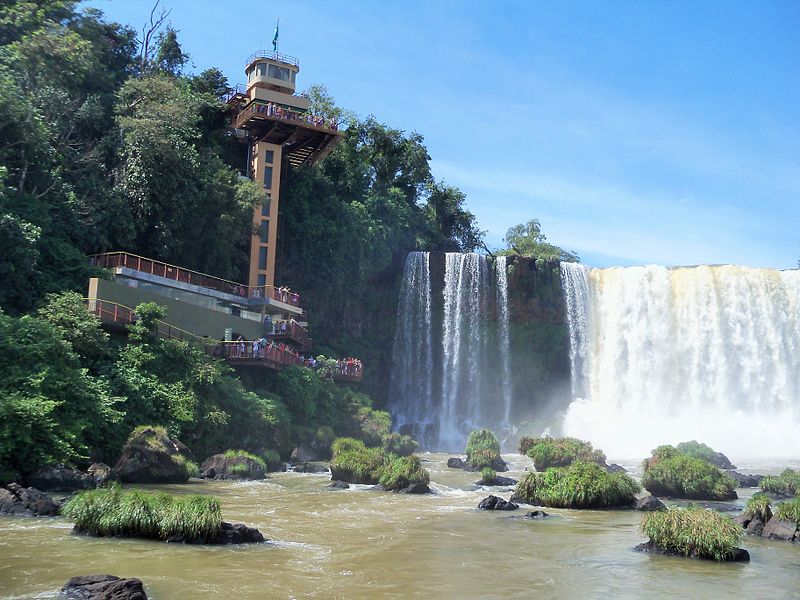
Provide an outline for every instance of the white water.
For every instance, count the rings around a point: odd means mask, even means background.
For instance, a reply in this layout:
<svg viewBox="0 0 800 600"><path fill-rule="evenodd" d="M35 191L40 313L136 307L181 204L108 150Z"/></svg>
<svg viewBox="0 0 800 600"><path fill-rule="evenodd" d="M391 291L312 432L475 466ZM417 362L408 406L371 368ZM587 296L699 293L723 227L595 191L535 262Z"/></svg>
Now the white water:
<svg viewBox="0 0 800 600"><path fill-rule="evenodd" d="M800 272L724 266L669 269L655 266L589 270L575 265L562 265L562 279L568 311L574 400L564 419L565 434L589 439L612 457L642 457L659 444L698 439L734 457L800 457Z"/></svg>
<svg viewBox="0 0 800 600"><path fill-rule="evenodd" d="M501 432L510 428L513 400L510 365L508 291L505 258L498 260L495 276L486 257L478 254L445 253L444 277L438 323L434 317L429 253L411 253L407 260L398 310L397 330L395 338L390 405L396 428L408 427L425 446L440 450L461 451L470 430L486 426Z"/></svg>

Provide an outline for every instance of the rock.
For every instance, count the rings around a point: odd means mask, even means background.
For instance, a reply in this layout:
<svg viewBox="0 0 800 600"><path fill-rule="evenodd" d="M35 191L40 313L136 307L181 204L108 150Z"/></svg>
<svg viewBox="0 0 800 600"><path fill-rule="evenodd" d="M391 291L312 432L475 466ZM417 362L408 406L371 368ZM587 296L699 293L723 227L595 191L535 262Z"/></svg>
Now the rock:
<svg viewBox="0 0 800 600"><path fill-rule="evenodd" d="M500 476L496 476L490 480L486 481L482 479L476 482L475 481L475 485L492 486L513 486L518 483L516 479L505 477Z"/></svg>
<svg viewBox="0 0 800 600"><path fill-rule="evenodd" d="M765 523L759 518L755 518L750 520L745 527L745 532L750 535L761 536L765 527Z"/></svg>
<svg viewBox="0 0 800 600"><path fill-rule="evenodd" d="M795 538L797 528L796 524L790 521L781 520L774 516L773 516L764 527L761 535L765 538L779 540L790 541Z"/></svg>
<svg viewBox="0 0 800 600"><path fill-rule="evenodd" d="M716 452L714 456L709 459L706 459L707 461L721 469L726 470L733 470L737 468L724 454L720 452Z"/></svg>
<svg viewBox="0 0 800 600"><path fill-rule="evenodd" d="M607 464L602 462L601 466L603 466L608 473L627 472L625 468L615 463Z"/></svg>
<svg viewBox="0 0 800 600"><path fill-rule="evenodd" d="M293 464L291 467L291 471L301 473L324 473L330 470L328 463L316 461L308 461L297 464Z"/></svg>
<svg viewBox="0 0 800 600"><path fill-rule="evenodd" d="M482 510L515 510L519 508L517 504L492 495L491 495L479 502L478 508Z"/></svg>
<svg viewBox="0 0 800 600"><path fill-rule="evenodd" d="M342 481L334 481L326 486L327 488L334 489L349 489L350 487L351 486L347 483Z"/></svg>
<svg viewBox="0 0 800 600"><path fill-rule="evenodd" d="M639 498L637 498L634 505L634 509L641 511L655 511L666 510L666 506L656 497L653 494Z"/></svg>
<svg viewBox="0 0 800 600"><path fill-rule="evenodd" d="M295 463L299 463L319 461L322 457L310 446L303 444L293 449L289 462Z"/></svg>
<svg viewBox="0 0 800 600"><path fill-rule="evenodd" d="M226 456L226 454L217 454L210 457L203 462L201 468L201 478L206 479L225 480L229 479L244 480L261 480L266 478L266 469L254 459L245 455Z"/></svg>
<svg viewBox="0 0 800 600"><path fill-rule="evenodd" d="M87 470L87 473L93 477L95 486L97 488L105 486L109 482L119 480L118 476L114 473L110 466L101 462L92 463Z"/></svg>
<svg viewBox="0 0 800 600"><path fill-rule="evenodd" d="M144 590L142 582L137 578L121 578L111 575L90 575L71 578L61 590L61 597L70 600L147 600L147 596Z"/></svg>
<svg viewBox="0 0 800 600"><path fill-rule="evenodd" d="M641 543L633 548L635 551L674 556L679 556L683 557L684 555L674 552L666 550L658 546L651 540L647 542ZM746 562L750 560L749 552L741 548L736 548L734 555L728 562ZM702 558L697 556L691 555L686 558Z"/></svg>
<svg viewBox="0 0 800 600"><path fill-rule="evenodd" d="M74 469L68 468L62 465L43 468L28 478L27 482L32 487L42 491L48 491L71 492L86 489L93 489L95 485L93 476Z"/></svg>
<svg viewBox="0 0 800 600"><path fill-rule="evenodd" d="M398 490L398 493L403 494L427 494L431 493L431 489L427 484L421 483L415 483L410 485L405 488Z"/></svg>
<svg viewBox="0 0 800 600"><path fill-rule="evenodd" d="M5 488L0 488L0 514L10 514L28 516L57 516L59 511L59 504L44 493L32 487L25 488L15 483L11 483Z"/></svg>
<svg viewBox="0 0 800 600"><path fill-rule="evenodd" d="M506 463L502 458L499 458L493 462L488 467L497 472L505 472L509 470ZM484 468L484 466L478 467L479 466L474 466L467 462L463 462L463 469L469 471L475 472L480 471Z"/></svg>
<svg viewBox="0 0 800 600"><path fill-rule="evenodd" d="M465 464L463 459L458 457L450 457L447 462L447 467L451 468L460 469L465 469Z"/></svg>
<svg viewBox="0 0 800 600"><path fill-rule="evenodd" d="M551 515L541 510L529 511L524 517L526 518L535 519L547 518Z"/></svg>
<svg viewBox="0 0 800 600"><path fill-rule="evenodd" d="M208 542L211 544L231 544L254 543L260 543L265 541L265 539L258 529L245 526L244 524L232 524L223 522L219 533L216 538Z"/></svg>
<svg viewBox="0 0 800 600"><path fill-rule="evenodd" d="M190 477L183 461L192 459L191 451L178 440L168 437L163 428L146 427L137 430L133 433L124 446L120 457L112 472L124 483L185 483Z"/></svg>
<svg viewBox="0 0 800 600"><path fill-rule="evenodd" d="M726 474L730 476L736 480L739 488L748 488L759 487L760 483L764 476L762 475L751 475L738 473L737 471L730 469L726 470Z"/></svg>

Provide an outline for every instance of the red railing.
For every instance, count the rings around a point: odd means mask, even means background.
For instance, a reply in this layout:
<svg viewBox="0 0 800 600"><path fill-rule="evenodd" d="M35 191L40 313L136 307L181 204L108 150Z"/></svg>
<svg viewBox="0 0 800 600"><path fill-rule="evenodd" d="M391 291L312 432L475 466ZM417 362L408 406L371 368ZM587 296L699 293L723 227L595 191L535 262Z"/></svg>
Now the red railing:
<svg viewBox="0 0 800 600"><path fill-rule="evenodd" d="M346 359L338 360L337 363L338 372L334 373L334 379L340 381L361 381L363 378L363 366L360 360L352 358L348 358Z"/></svg>
<svg viewBox="0 0 800 600"><path fill-rule="evenodd" d="M277 368L284 366L303 365L304 359L298 354L270 343L263 345L253 341L233 341L229 342L220 342L213 355L222 357L232 363L263 363L267 366L273 366Z"/></svg>
<svg viewBox="0 0 800 600"><path fill-rule="evenodd" d="M300 295L285 287L261 286L251 288L247 285L216 277L126 252L110 252L89 257L90 265L103 268L125 268L161 277L218 291L240 297L254 299L267 298L282 302L296 307L300 307Z"/></svg>
<svg viewBox="0 0 800 600"><path fill-rule="evenodd" d="M294 321L275 321L273 324L273 331L272 336L277 339L284 338L289 338L304 348L309 347L311 339L307 330Z"/></svg>

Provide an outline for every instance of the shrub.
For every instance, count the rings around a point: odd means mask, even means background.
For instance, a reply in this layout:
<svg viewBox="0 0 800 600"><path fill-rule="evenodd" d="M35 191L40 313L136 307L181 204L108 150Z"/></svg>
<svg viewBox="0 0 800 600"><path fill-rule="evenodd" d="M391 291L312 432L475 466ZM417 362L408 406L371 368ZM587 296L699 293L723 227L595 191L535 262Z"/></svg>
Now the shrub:
<svg viewBox="0 0 800 600"><path fill-rule="evenodd" d="M281 469L283 462L278 452L270 449L266 449L261 452L261 455L267 466L267 471L276 471Z"/></svg>
<svg viewBox="0 0 800 600"><path fill-rule="evenodd" d="M799 529L800 527L800 496L790 501L779 504L776 508L775 516L779 519L794 522Z"/></svg>
<svg viewBox="0 0 800 600"><path fill-rule="evenodd" d="M381 446L383 438L390 433L391 427L391 417L388 412L376 410L368 407L362 407L358 413L358 419L361 431L360 436L367 446L373 447L377 446Z"/></svg>
<svg viewBox="0 0 800 600"><path fill-rule="evenodd" d="M267 470L267 465L264 459L260 457L249 452L243 450L239 450L229 449L223 454L227 458L235 458L242 457L250 460L254 462L264 469ZM249 468L246 464L241 466ZM239 464L234 466L240 466Z"/></svg>
<svg viewBox="0 0 800 600"><path fill-rule="evenodd" d="M748 500L742 515L748 519L758 519L765 523L772 517L772 512L770 506L770 497L763 493L756 493Z"/></svg>
<svg viewBox="0 0 800 600"><path fill-rule="evenodd" d="M120 486L114 485L107 488L85 491L78 494L62 507L62 514L75 522L77 530L83 533L99 536L138 537L167 540L178 538L187 541L208 541L214 538L219 531L222 521L219 500L210 497L194 495L175 497L162 493L147 492L139 490L123 491Z"/></svg>
<svg viewBox="0 0 800 600"><path fill-rule="evenodd" d="M528 437L525 441L528 447L526 454L533 459L536 470L543 471L551 467L565 467L577 461L604 463L606 458L602 451L593 449L592 443L569 437L562 438L543 438L532 440Z"/></svg>
<svg viewBox="0 0 800 600"><path fill-rule="evenodd" d="M470 433L465 450L467 462L475 469L480 469L487 467L497 468L499 463L503 463L500 453L500 445L498 440L494 433L489 430L484 428Z"/></svg>
<svg viewBox="0 0 800 600"><path fill-rule="evenodd" d="M703 460L721 468L733 468L729 460L723 454L716 451L706 444L691 440L691 441L679 443L676 448L678 452Z"/></svg>
<svg viewBox="0 0 800 600"><path fill-rule="evenodd" d="M175 454L170 457L172 461L178 464L184 471L186 479L199 477L200 473L200 469L196 462L188 459L184 456L179 454Z"/></svg>
<svg viewBox="0 0 800 600"><path fill-rule="evenodd" d="M800 472L795 471L787 468L778 476L768 476L763 478L760 485L762 491L783 495L794 495L800 493Z"/></svg>
<svg viewBox="0 0 800 600"><path fill-rule="evenodd" d="M383 438L383 447L385 451L400 456L409 456L415 452L420 445L411 437L407 435L402 435L398 433L390 433Z"/></svg>
<svg viewBox="0 0 800 600"><path fill-rule="evenodd" d="M720 561L732 559L743 536L743 529L731 519L712 510L708 510L697 507L690 507L686 509L671 507L665 511L647 512L642 516L641 529L655 545L663 550L684 556L711 559Z"/></svg>
<svg viewBox="0 0 800 600"><path fill-rule="evenodd" d="M527 455L528 450L537 442L541 439L539 438L533 438L525 436L520 439L518 449L520 454Z"/></svg>
<svg viewBox="0 0 800 600"><path fill-rule="evenodd" d="M496 473L492 468L486 467L481 470L481 484L485 485L489 485L496 477Z"/></svg>
<svg viewBox="0 0 800 600"><path fill-rule="evenodd" d="M658 496L668 496L692 499L715 500L723 500L736 498L736 481L706 461L683 454L670 446L662 446L653 451L652 458L644 462L644 472L641 484L651 493Z"/></svg>
<svg viewBox="0 0 800 600"><path fill-rule="evenodd" d="M514 497L526 503L560 508L601 508L619 506L628 506L634 502L636 493L640 490L640 486L624 472L609 473L595 462L576 461L567 467L548 469L544 472L530 472L517 485Z"/></svg>
<svg viewBox="0 0 800 600"><path fill-rule="evenodd" d="M421 465L420 459L416 456L408 456L395 458L391 460L382 468L382 472L379 479L379 483L389 490L395 491L400 490L416 483L429 484L430 480L429 472Z"/></svg>
<svg viewBox="0 0 800 600"><path fill-rule="evenodd" d="M333 457L330 466L333 479L352 483L375 484L379 483L383 468L388 459L382 448L367 448L362 441L349 438L338 438L332 446Z"/></svg>

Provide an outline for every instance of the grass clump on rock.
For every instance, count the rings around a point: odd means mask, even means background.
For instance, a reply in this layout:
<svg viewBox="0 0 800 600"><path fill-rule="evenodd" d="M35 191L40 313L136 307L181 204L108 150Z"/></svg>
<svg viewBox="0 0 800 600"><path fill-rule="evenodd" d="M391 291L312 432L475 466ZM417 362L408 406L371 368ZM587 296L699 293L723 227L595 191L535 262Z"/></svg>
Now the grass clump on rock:
<svg viewBox="0 0 800 600"><path fill-rule="evenodd" d="M386 452L400 456L411 456L418 448L420 444L410 436L394 432L385 436L382 443L383 447Z"/></svg>
<svg viewBox="0 0 800 600"><path fill-rule="evenodd" d="M716 560L720 561L733 560L743 535L743 529L731 519L715 511L696 507L691 507L684 509L672 507L666 510L646 513L642 516L641 530L659 550L682 556Z"/></svg>
<svg viewBox="0 0 800 600"><path fill-rule="evenodd" d="M800 496L790 501L779 504L776 508L775 515L779 520L793 522L800 529Z"/></svg>
<svg viewBox="0 0 800 600"><path fill-rule="evenodd" d="M640 490L640 486L624 472L609 473L595 462L577 461L565 468L551 468L543 472L530 472L517 484L513 499L535 505L562 508L586 509L625 506L633 504L636 493Z"/></svg>
<svg viewBox="0 0 800 600"><path fill-rule="evenodd" d="M641 485L654 495L704 500L725 500L738 498L735 489L737 484L735 480L710 463L683 453L671 446L660 446L654 450L652 456L643 462L644 472Z"/></svg>
<svg viewBox="0 0 800 600"><path fill-rule="evenodd" d="M491 485L497 476L495 471L489 467L486 467L481 470L481 476L480 485Z"/></svg>
<svg viewBox="0 0 800 600"><path fill-rule="evenodd" d="M604 464L606 459L605 454L600 450L595 450L590 442L569 437L557 438L521 438L520 443L520 452L530 457L534 462L534 466L537 471L543 471L551 467L565 467L576 461L593 462Z"/></svg>
<svg viewBox="0 0 800 600"><path fill-rule="evenodd" d="M193 495L174 497L168 494L135 490L123 491L119 485L110 487L82 492L69 501L62 509L62 514L75 522L76 532L97 536L122 537L136 537L177 541L208 542L216 537L222 525L220 502L212 497Z"/></svg>
<svg viewBox="0 0 800 600"><path fill-rule="evenodd" d="M756 493L748 500L742 514L747 520L757 519L766 524L772 516L769 496L763 493Z"/></svg>
<svg viewBox="0 0 800 600"><path fill-rule="evenodd" d="M692 439L691 441L679 443L676 448L680 453L703 460L720 468L727 469L735 468L724 454L716 451L708 445Z"/></svg>
<svg viewBox="0 0 800 600"><path fill-rule="evenodd" d="M787 468L778 476L767 476L762 479L760 486L762 491L787 496L791 496L800 493L800 472L795 471Z"/></svg>
<svg viewBox="0 0 800 600"><path fill-rule="evenodd" d="M497 471L505 471L507 468L500 454L500 445L498 440L494 433L486 428L470 432L465 451L466 457L466 461L473 470L480 470L484 468L489 467Z"/></svg>
<svg viewBox="0 0 800 600"><path fill-rule="evenodd" d="M428 485L430 482L430 477L427 471L421 464L419 457L415 456L408 456L404 457L398 457L391 460L383 467L379 482L382 485L388 490L395 491L403 489L414 484L423 484Z"/></svg>

